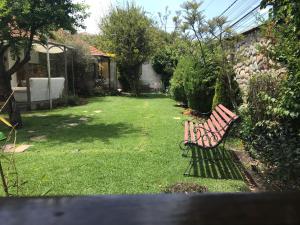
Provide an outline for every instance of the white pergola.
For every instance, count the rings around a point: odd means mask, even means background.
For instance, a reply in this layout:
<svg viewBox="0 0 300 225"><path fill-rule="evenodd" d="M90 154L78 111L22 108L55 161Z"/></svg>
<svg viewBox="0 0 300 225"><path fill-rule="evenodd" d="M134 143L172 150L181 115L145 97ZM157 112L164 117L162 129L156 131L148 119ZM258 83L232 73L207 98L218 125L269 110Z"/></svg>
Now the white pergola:
<svg viewBox="0 0 300 225"><path fill-rule="evenodd" d="M51 43L48 39L45 44L44 44L40 42L35 42L33 45L33 49L37 52L41 53L45 53L47 56L47 66L48 80L48 84L49 104L49 108L52 109L52 105L51 90L51 70L50 55L53 54L59 54L64 53L65 61L65 80L66 84L65 87L68 88L68 71L67 64L68 66L67 51L68 51L75 48L65 45L52 42ZM72 62L73 90L74 94L75 94L74 85L74 74L73 55L72 57ZM68 91L65 92L68 93Z"/></svg>

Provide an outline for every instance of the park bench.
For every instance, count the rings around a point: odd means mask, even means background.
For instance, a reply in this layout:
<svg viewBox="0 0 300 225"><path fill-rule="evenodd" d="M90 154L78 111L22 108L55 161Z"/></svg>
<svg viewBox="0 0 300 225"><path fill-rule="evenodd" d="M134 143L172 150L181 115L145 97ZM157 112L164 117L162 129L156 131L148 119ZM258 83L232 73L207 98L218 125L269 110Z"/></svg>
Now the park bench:
<svg viewBox="0 0 300 225"><path fill-rule="evenodd" d="M200 123L193 121L185 121L184 126L184 136L183 147L181 144L182 154L183 156L187 156L189 151L193 146L198 147L203 150L214 149L218 147L223 141L224 146L225 144L226 138L230 128L234 121L236 121L239 117L234 113L221 104L220 104L215 107L210 116L204 123ZM192 167L195 160L191 159L190 163L190 167L188 169ZM189 175L186 170L185 175Z"/></svg>

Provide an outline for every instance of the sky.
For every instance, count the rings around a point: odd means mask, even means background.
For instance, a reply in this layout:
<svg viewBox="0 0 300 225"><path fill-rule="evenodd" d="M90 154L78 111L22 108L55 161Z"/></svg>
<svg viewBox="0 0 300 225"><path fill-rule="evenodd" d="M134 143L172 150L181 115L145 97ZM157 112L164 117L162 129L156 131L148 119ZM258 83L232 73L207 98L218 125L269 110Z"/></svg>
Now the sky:
<svg viewBox="0 0 300 225"><path fill-rule="evenodd" d="M86 29L80 31L84 31L88 33L95 34L99 33L99 29L98 25L101 19L102 18L107 15L111 7L117 4L124 5L128 0L72 0L75 2L83 2L89 6L89 10L90 16L85 22ZM172 14L169 16L169 22L167 26L169 31L173 29L172 17L174 16L176 11L180 10L180 5L186 0L137 0L133 1L139 6L142 6L144 9L150 16L158 21L159 20L158 13L159 12L165 13L164 12L167 5ZM220 15L228 6L234 2L234 0L204 0L203 5L204 13L207 18L211 18L215 16ZM238 11L243 12L242 7L246 7L247 10L247 5L245 4L236 8L234 12L230 13L236 13L236 17L239 15ZM257 4L258 0L248 0L248 9L252 7ZM240 0L241 3L246 2L245 0ZM249 24L244 24L246 28ZM235 19L234 14L232 19ZM229 18L232 16L228 14ZM250 24L251 21L247 22Z"/></svg>

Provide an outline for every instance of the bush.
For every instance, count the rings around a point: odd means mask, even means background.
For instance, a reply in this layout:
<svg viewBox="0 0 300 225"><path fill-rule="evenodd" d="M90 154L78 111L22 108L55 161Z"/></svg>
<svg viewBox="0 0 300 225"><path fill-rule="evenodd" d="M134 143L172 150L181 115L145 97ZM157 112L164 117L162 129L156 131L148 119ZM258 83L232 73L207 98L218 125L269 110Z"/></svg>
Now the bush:
<svg viewBox="0 0 300 225"><path fill-rule="evenodd" d="M58 107L74 106L78 106L83 104L82 103L81 99L77 96L65 96L59 99L55 100L54 104Z"/></svg>
<svg viewBox="0 0 300 225"><path fill-rule="evenodd" d="M272 172L276 174L280 178L286 181L293 180L297 178L300 171L300 149L299 145L300 141L300 137L295 130L290 127L288 123L282 123L275 121L268 120L264 120L255 124L253 131L252 138L252 145L256 152L263 161L268 165Z"/></svg>
<svg viewBox="0 0 300 225"><path fill-rule="evenodd" d="M222 104L227 107L233 109L234 107L232 102L231 101L230 92L228 86L229 88L228 79L222 74L220 74L216 82L215 87L215 95L214 93L212 108L215 108L218 104ZM233 79L235 76L234 72L233 71L230 75L234 98L235 102L239 105L242 103L242 99L239 87L237 82Z"/></svg>
<svg viewBox="0 0 300 225"><path fill-rule="evenodd" d="M185 104L187 103L187 98L184 89L184 82L186 71L186 67L188 67L189 62L191 67L192 65L190 58L186 57L180 59L176 68L174 72L174 74L170 82L170 89L169 91L172 98L177 101L182 102Z"/></svg>
<svg viewBox="0 0 300 225"><path fill-rule="evenodd" d="M265 120L277 120L278 118L273 110L276 106L278 104L280 91L282 86L283 80L270 73L261 73L254 76L250 79L248 96L249 110L252 120L254 124L260 121Z"/></svg>
<svg viewBox="0 0 300 225"><path fill-rule="evenodd" d="M170 80L173 74L175 69L178 62L178 58L177 53L171 46L166 46L161 49L153 56L152 61L152 65L155 72L161 75L161 77L165 90L170 84Z"/></svg>
<svg viewBox="0 0 300 225"><path fill-rule="evenodd" d="M211 71L214 71L211 66L205 66L199 63L195 58L191 57L184 57L180 59L173 76L171 80L171 84L170 91L171 95L175 100L187 103L190 108L197 111L202 112L206 112L210 111L212 104L212 99L214 94L215 74Z"/></svg>
<svg viewBox="0 0 300 225"><path fill-rule="evenodd" d="M263 161L271 173L281 180L288 184L291 181L295 181L300 171L300 133L288 117L281 114L280 105L282 94L285 89L286 80L268 73L263 73L255 76L250 80L248 102L248 107L240 110L240 114L242 115L243 121L240 131L241 136L246 143L247 150L254 156Z"/></svg>
<svg viewBox="0 0 300 225"><path fill-rule="evenodd" d="M188 65L186 69L186 76L184 82L184 90L187 97L188 102L188 106L194 110L201 112L207 112L211 110L214 93L215 77L217 76L213 72L211 66L201 64L195 60L196 59L191 58L191 64L193 65Z"/></svg>

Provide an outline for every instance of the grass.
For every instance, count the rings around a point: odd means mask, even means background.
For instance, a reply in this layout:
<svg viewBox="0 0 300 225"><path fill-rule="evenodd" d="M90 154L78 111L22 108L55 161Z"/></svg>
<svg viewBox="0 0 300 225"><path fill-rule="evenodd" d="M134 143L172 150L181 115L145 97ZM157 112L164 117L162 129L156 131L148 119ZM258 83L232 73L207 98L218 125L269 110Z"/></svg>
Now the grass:
<svg viewBox="0 0 300 225"><path fill-rule="evenodd" d="M28 151L15 155L20 179L22 184L20 188L22 196L61 195L127 194L159 193L167 187L180 182L190 182L206 186L210 192L228 192L247 191L248 189L237 167L233 171L239 175L225 177L219 176L220 172L208 172L214 170L212 165L204 165L205 167L198 177L184 177L183 174L188 165L189 159L182 158L178 143L183 139L183 128L180 122L188 117L181 115L182 109L174 106L176 102L163 96L155 95L149 95L141 98L125 97L110 97L92 98L87 105L77 107L58 109L51 111L40 111L23 115L24 128L18 132L18 144L24 143L33 145ZM31 137L44 136L41 140L31 141ZM225 173L233 173L231 169L224 170ZM226 168L226 165L220 165L220 168Z"/></svg>

